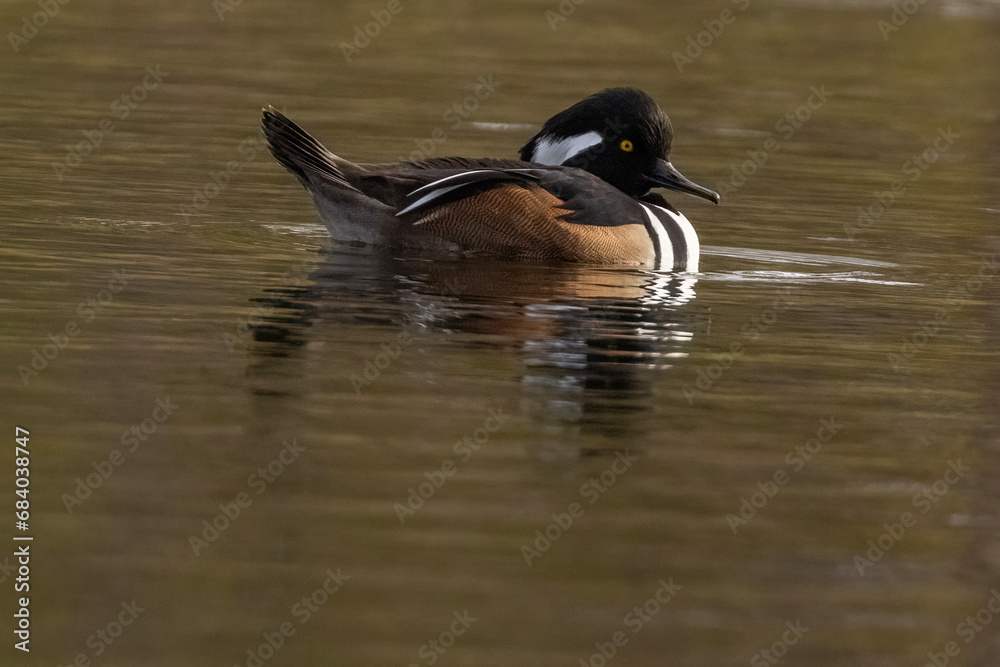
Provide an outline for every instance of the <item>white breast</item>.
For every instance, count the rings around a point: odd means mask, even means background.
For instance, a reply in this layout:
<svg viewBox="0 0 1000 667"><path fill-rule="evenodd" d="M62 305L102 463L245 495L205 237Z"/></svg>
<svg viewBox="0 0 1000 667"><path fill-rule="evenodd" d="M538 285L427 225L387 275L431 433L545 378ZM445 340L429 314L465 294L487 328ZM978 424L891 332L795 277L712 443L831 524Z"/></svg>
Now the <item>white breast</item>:
<svg viewBox="0 0 1000 667"><path fill-rule="evenodd" d="M658 268L665 270L674 270L692 272L698 272L700 252L700 244L694 228L684 215L656 205L641 203L646 213L661 251L661 257ZM682 254L686 254L686 260L682 266L675 266L675 258ZM677 243L671 237L671 231ZM670 226L671 230L666 229Z"/></svg>

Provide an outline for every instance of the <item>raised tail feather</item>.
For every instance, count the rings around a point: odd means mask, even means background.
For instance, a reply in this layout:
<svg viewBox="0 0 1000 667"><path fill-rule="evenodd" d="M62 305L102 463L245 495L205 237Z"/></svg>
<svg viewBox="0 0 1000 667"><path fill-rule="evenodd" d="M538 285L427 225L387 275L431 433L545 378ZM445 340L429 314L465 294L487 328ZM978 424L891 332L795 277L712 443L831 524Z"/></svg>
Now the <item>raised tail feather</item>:
<svg viewBox="0 0 1000 667"><path fill-rule="evenodd" d="M295 123L273 107L262 108L262 127L267 138L270 150L276 160L297 177L306 187L315 177L334 182L340 186L357 191L346 179L336 163L337 157Z"/></svg>

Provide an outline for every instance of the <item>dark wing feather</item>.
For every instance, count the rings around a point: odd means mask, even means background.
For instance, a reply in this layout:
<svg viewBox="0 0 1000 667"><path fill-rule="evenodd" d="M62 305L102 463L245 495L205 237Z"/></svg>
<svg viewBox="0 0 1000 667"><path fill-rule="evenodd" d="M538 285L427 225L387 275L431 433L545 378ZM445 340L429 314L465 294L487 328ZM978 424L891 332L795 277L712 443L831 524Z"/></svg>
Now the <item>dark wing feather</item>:
<svg viewBox="0 0 1000 667"><path fill-rule="evenodd" d="M352 185L366 194L399 211L416 201L409 196L414 191L444 178L463 172L502 171L510 169L518 170L537 166L530 163L510 160L474 159L455 157L445 157L413 162L405 162L393 164L359 164L343 169L346 178ZM465 189L460 194L465 197L471 193L471 189ZM502 177L496 177L497 183L509 179Z"/></svg>
<svg viewBox="0 0 1000 667"><path fill-rule="evenodd" d="M530 168L541 166L532 163L523 161L487 158L440 157L442 158L429 158L424 160L398 163L397 168L421 170L448 170L493 169L497 170Z"/></svg>
<svg viewBox="0 0 1000 667"><path fill-rule="evenodd" d="M464 170L449 174L445 173L435 180L407 194L397 215L398 216L414 212L431 206L453 201L471 194L473 190L479 192L484 187L489 187L504 182L515 182L526 184L538 181L539 176L529 169L508 169L504 170L488 169L475 169L471 171ZM470 186L481 186L474 189Z"/></svg>
<svg viewBox="0 0 1000 667"><path fill-rule="evenodd" d="M629 224L644 224L645 218L643 211L636 201L602 179L581 169L565 167L548 167L524 163L524 168L498 169L481 168L481 161L472 161L472 171L433 172L437 177L431 182L408 193L397 215L403 215L475 194L496 184L513 182L540 187L561 201L559 208L566 211L559 216L563 220L581 225L614 226Z"/></svg>
<svg viewBox="0 0 1000 667"><path fill-rule="evenodd" d="M541 175L538 185L563 202L561 208L568 210L562 217L565 221L584 225L607 226L616 226L628 224L644 224L645 216L638 202L597 176L581 169L566 167L558 167L538 171Z"/></svg>

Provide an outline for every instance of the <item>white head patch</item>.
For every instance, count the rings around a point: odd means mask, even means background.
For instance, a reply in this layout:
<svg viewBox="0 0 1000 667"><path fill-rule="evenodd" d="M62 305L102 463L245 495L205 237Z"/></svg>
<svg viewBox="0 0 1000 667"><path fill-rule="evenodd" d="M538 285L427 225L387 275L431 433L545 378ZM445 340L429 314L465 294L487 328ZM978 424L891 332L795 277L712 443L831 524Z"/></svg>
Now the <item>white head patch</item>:
<svg viewBox="0 0 1000 667"><path fill-rule="evenodd" d="M592 131L583 134L556 140L546 138L539 141L532 155L533 162L557 167L592 146L599 144L604 138L597 132Z"/></svg>

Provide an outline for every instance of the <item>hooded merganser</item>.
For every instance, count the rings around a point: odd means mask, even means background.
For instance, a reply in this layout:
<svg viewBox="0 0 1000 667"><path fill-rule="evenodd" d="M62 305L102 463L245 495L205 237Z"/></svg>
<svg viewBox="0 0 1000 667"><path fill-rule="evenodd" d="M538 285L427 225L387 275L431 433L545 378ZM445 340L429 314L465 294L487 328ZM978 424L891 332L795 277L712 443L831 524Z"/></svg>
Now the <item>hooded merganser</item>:
<svg viewBox="0 0 1000 667"><path fill-rule="evenodd" d="M650 96L635 88L615 88L595 94L552 117L520 151L520 161L450 157L395 164L357 164L336 156L273 107L263 110L263 127L274 157L299 179L312 196L323 221L337 240L383 244L479 251L503 256L610 264L652 265L657 268L697 272L700 242L689 221L651 188L659 187L688 193L719 203L719 195L686 179L669 162L672 133L671 121Z"/></svg>

